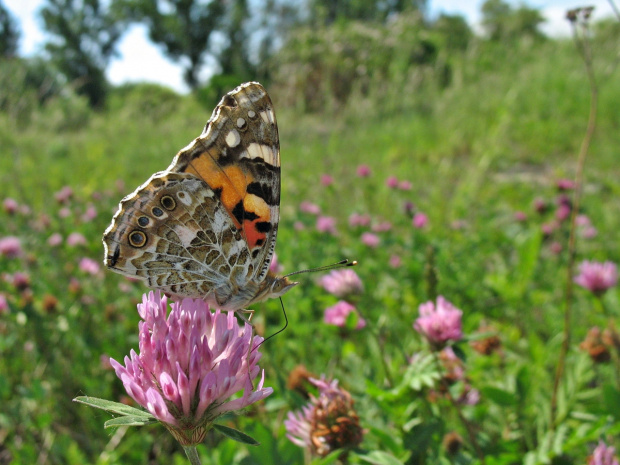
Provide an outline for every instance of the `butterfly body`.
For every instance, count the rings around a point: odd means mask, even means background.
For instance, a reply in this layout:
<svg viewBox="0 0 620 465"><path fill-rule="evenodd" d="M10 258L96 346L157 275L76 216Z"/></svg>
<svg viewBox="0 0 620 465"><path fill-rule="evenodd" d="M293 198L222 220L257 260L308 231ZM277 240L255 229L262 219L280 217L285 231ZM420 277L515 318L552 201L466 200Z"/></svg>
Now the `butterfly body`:
<svg viewBox="0 0 620 465"><path fill-rule="evenodd" d="M282 295L297 283L271 273L269 267L274 252L279 218L280 188L280 165L278 132L272 102L261 84L251 82L241 85L223 97L200 136L179 152L165 171L156 173L134 192L124 198L103 238L106 266L113 271L142 280L149 286L177 297L199 298L223 310L240 310L255 302Z"/></svg>

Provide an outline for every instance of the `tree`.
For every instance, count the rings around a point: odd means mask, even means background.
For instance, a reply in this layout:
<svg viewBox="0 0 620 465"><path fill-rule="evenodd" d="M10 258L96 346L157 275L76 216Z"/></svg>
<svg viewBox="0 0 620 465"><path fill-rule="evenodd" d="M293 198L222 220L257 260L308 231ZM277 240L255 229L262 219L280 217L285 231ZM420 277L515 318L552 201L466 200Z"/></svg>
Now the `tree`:
<svg viewBox="0 0 620 465"><path fill-rule="evenodd" d="M411 10L422 11L426 5L426 0L309 0L309 9L311 22L327 25L331 24L339 20L348 20L375 21L384 22L393 15Z"/></svg>
<svg viewBox="0 0 620 465"><path fill-rule="evenodd" d="M107 83L104 72L109 60L115 54L115 48L125 25L111 8L102 5L110 3L98 0L47 0L41 11L45 27L54 37L45 47L61 72L75 87L76 93L87 96L91 107L101 107L104 103L107 90Z"/></svg>
<svg viewBox="0 0 620 465"><path fill-rule="evenodd" d="M217 58L210 43L212 33L221 28L226 11L226 0L213 0L209 1L197 0L125 0L125 4L131 12L132 18L145 23L148 27L150 40L163 46L165 55L177 62L186 62L184 74L184 80L193 90L200 84L199 73L209 54Z"/></svg>
<svg viewBox="0 0 620 465"><path fill-rule="evenodd" d="M483 17L482 24L489 38L494 41L498 41L507 39L510 40L520 37L527 36L537 39L545 38L539 27L545 20L538 10L522 5L515 10L507 3L502 0L486 0L482 5L481 10Z"/></svg>
<svg viewBox="0 0 620 465"><path fill-rule="evenodd" d="M0 56L5 57L13 57L17 55L18 44L20 33L14 18L0 1Z"/></svg>

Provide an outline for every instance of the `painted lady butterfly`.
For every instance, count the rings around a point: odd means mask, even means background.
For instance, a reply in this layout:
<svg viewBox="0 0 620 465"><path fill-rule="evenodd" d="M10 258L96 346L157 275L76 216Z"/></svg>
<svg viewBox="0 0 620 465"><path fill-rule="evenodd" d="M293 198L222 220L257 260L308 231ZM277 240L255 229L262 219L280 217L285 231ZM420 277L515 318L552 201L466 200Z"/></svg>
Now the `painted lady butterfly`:
<svg viewBox="0 0 620 465"><path fill-rule="evenodd" d="M140 279L148 286L176 297L199 298L218 308L231 311L242 310L253 303L280 296L298 284L271 272L269 268L275 247L279 216L280 190L280 164L278 131L273 105L266 91L259 83L249 82L239 86L222 98L200 136L179 152L165 171L156 173L145 183L121 201L118 210L103 237L105 264L112 271Z"/></svg>

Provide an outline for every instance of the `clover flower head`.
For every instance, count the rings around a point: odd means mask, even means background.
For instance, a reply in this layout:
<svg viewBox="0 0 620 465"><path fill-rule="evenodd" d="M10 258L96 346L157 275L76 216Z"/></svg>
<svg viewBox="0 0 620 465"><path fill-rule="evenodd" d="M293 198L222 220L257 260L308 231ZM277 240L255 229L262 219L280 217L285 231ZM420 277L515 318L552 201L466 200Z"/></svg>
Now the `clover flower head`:
<svg viewBox="0 0 620 465"><path fill-rule="evenodd" d="M431 345L438 349L443 348L448 341L458 341L463 337L462 328L462 311L457 308L442 296L438 296L436 304L431 301L424 303L419 306L419 311L420 315L416 320L413 326L420 333L427 338Z"/></svg>
<svg viewBox="0 0 620 465"><path fill-rule="evenodd" d="M109 360L127 392L136 402L144 407L168 429L182 445L193 445L201 442L217 417L226 412L238 410L267 397L273 392L273 388L264 388L264 371L256 387L253 382L261 370L257 364L261 356L257 349L264 338L258 336L252 337L251 325L240 327L233 312L223 313L219 310L211 311L206 303L200 300L187 299L171 304L171 312L167 316L167 298L157 291L143 296L143 302L137 306L142 320L139 325L139 355L132 350L129 357L124 357L124 366L113 358ZM242 391L233 401L228 398Z"/></svg>
<svg viewBox="0 0 620 465"><path fill-rule="evenodd" d="M351 295L360 294L363 292L363 285L361 280L355 271L350 268L342 268L344 269L333 270L326 275L322 276L319 280L320 285L323 286L326 291L340 298L343 298Z"/></svg>
<svg viewBox="0 0 620 465"><path fill-rule="evenodd" d="M288 413L288 418L284 422L287 433L287 438L300 447L308 448L313 455L324 457L334 450L339 449L344 449L346 455L346 449L358 446L362 441L364 432L360 425L359 418L353 406L354 402L349 392L339 387L337 380L327 381L323 377L320 379L309 379L319 390L319 396L310 396L310 402L299 411Z"/></svg>
<svg viewBox="0 0 620 465"><path fill-rule="evenodd" d="M585 260L579 266L579 275L575 277L574 282L590 291L597 296L601 296L610 288L616 285L618 277L617 272L617 267L613 262L607 261L603 263Z"/></svg>

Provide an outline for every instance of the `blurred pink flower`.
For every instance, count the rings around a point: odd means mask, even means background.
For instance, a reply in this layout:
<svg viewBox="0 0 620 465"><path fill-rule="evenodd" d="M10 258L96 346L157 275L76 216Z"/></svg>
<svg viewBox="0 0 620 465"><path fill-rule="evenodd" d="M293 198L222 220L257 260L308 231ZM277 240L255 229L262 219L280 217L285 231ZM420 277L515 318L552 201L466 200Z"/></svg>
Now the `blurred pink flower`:
<svg viewBox="0 0 620 465"><path fill-rule="evenodd" d="M412 183L409 181L405 180L398 182L398 187L401 191L402 190L408 191L412 189Z"/></svg>
<svg viewBox="0 0 620 465"><path fill-rule="evenodd" d="M353 269L347 267L342 269L332 270L329 274L322 276L319 280L319 284L328 292L340 298L363 293L363 285L361 280L357 274Z"/></svg>
<svg viewBox="0 0 620 465"><path fill-rule="evenodd" d="M139 323L139 355L132 350L129 357L124 358L125 367L115 360L109 359L129 395L159 420L165 423L167 428L183 446L201 443L214 421L224 413L241 409L267 397L273 392L273 388L264 388L264 370L257 385L252 382L262 372L257 364L261 356L258 348L263 340L260 336L252 336L252 328L247 323L241 328L232 312L223 315L219 310L211 311L206 303L200 300L184 299L171 305L171 312L167 315L168 300L157 291L143 296L143 301L138 306L138 312L143 321ZM243 395L232 400L226 400L241 390Z"/></svg>
<svg viewBox="0 0 620 465"><path fill-rule="evenodd" d="M335 218L327 216L321 216L323 215L317 217L316 226L317 231L324 233L329 233L335 236L337 232L336 229L336 222Z"/></svg>
<svg viewBox="0 0 620 465"><path fill-rule="evenodd" d="M87 206L87 208L81 218L82 222L86 223L91 221L96 218L97 214L97 211L95 207L91 204Z"/></svg>
<svg viewBox="0 0 620 465"><path fill-rule="evenodd" d="M591 261L583 261L579 266L579 275L574 278L574 282L583 287L589 290L594 294L598 296L602 295L610 288L616 285L618 277L617 274L617 268L615 264L609 261L603 263Z"/></svg>
<svg viewBox="0 0 620 465"><path fill-rule="evenodd" d="M373 232L384 232L388 231L392 228L392 224L388 221L384 221L379 223L372 226L372 228L371 228Z"/></svg>
<svg viewBox="0 0 620 465"><path fill-rule="evenodd" d="M376 248L380 243L380 237L375 234L368 232L366 232L362 234L361 238L361 242L367 246L374 248Z"/></svg>
<svg viewBox="0 0 620 465"><path fill-rule="evenodd" d="M326 187L332 185L334 180L332 176L327 174L322 174L320 180L321 185L325 186Z"/></svg>
<svg viewBox="0 0 620 465"><path fill-rule="evenodd" d="M599 440L599 444L597 446L594 450L591 456L588 457L587 465L620 465L618 459L615 455L615 448L611 446L607 446L602 440Z"/></svg>
<svg viewBox="0 0 620 465"><path fill-rule="evenodd" d="M425 228L428 224L428 219L427 215L421 212L419 212L415 214L413 218L412 223L415 228L420 229Z"/></svg>
<svg viewBox="0 0 620 465"><path fill-rule="evenodd" d="M419 306L419 316L413 325L416 330L428 339L432 346L440 349L449 341L458 341L463 337L462 328L462 311L457 308L442 296L438 296L436 305L431 301L424 303Z"/></svg>
<svg viewBox="0 0 620 465"><path fill-rule="evenodd" d="M110 358L109 355L105 354L101 354L100 357L100 367L104 370L112 370L113 368L110 362Z"/></svg>
<svg viewBox="0 0 620 465"><path fill-rule="evenodd" d="M397 178L395 176L391 176L386 179L386 185L390 188L394 189L398 187L399 182Z"/></svg>
<svg viewBox="0 0 620 465"><path fill-rule="evenodd" d="M556 197L555 202L557 206L559 206L564 205L570 207L568 208L572 208L572 199L566 194L561 194Z"/></svg>
<svg viewBox="0 0 620 465"><path fill-rule="evenodd" d="M363 226L367 226L371 223L371 218L369 214L364 214L352 213L349 217L349 225L352 227Z"/></svg>
<svg viewBox="0 0 620 465"><path fill-rule="evenodd" d="M73 232L67 237L66 241L69 246L74 247L80 245L86 245L87 243L86 239L81 233L77 232Z"/></svg>
<svg viewBox="0 0 620 465"><path fill-rule="evenodd" d="M343 300L339 300L336 304L325 309L324 316L324 322L328 324L335 325L341 327L345 326L348 315L352 312L357 313L355 307L351 304ZM358 313L358 319L356 329L360 329L366 326L366 322Z"/></svg>
<svg viewBox="0 0 620 465"><path fill-rule="evenodd" d="M8 236L0 239L0 254L8 258L16 258L22 255L23 252L20 239L14 236Z"/></svg>
<svg viewBox="0 0 620 465"><path fill-rule="evenodd" d="M19 290L22 291L30 287L30 278L28 274L24 272L17 271L11 276L11 280L14 287Z"/></svg>
<svg viewBox="0 0 620 465"><path fill-rule="evenodd" d="M549 246L550 251L554 254L557 255L561 253L563 249L563 247L561 243L557 241L553 241Z"/></svg>
<svg viewBox="0 0 620 465"><path fill-rule="evenodd" d="M591 239L597 236L598 232L596 228L592 226L585 226L581 231L581 236L586 239Z"/></svg>
<svg viewBox="0 0 620 465"><path fill-rule="evenodd" d="M84 272L88 273L92 275L96 275L100 270L100 266L98 262L88 257L85 257L80 260L79 265L79 269Z"/></svg>
<svg viewBox="0 0 620 465"><path fill-rule="evenodd" d="M6 213L11 214L15 214L18 210L19 206L17 202L17 201L12 198L5 198L3 202L3 207Z"/></svg>
<svg viewBox="0 0 620 465"><path fill-rule="evenodd" d="M403 210L405 214L409 215L413 214L413 213L415 209L416 208L414 203L410 201L406 201L403 205Z"/></svg>
<svg viewBox="0 0 620 465"><path fill-rule="evenodd" d="M58 203L68 203L72 197L73 196L73 192L72 188L68 186L64 186L61 190L55 193L54 196Z"/></svg>
<svg viewBox="0 0 620 465"><path fill-rule="evenodd" d="M269 268L269 271L278 274L282 272L284 268L279 262L277 256L278 255L274 252Z"/></svg>
<svg viewBox="0 0 620 465"><path fill-rule="evenodd" d="M514 214L514 219L519 222L525 222L527 219L527 215L522 211L516 211Z"/></svg>
<svg viewBox="0 0 620 465"><path fill-rule="evenodd" d="M401 266L402 262L402 260L400 256L395 254L392 254L389 260L389 265L393 268L397 268Z"/></svg>
<svg viewBox="0 0 620 465"><path fill-rule="evenodd" d="M293 226L294 226L294 230L299 231L301 231L305 229L305 225L300 221L296 221Z"/></svg>
<svg viewBox="0 0 620 465"><path fill-rule="evenodd" d="M550 222L552 223L545 223L541 225L541 231L543 235L543 236L547 237L551 235L555 230L557 228L557 224L554 222Z"/></svg>
<svg viewBox="0 0 620 465"><path fill-rule="evenodd" d="M54 247L58 246L62 243L63 239L61 234L59 233L54 233L48 238L47 243L49 246Z"/></svg>
<svg viewBox="0 0 620 465"><path fill-rule="evenodd" d="M565 204L560 204L555 213L556 220L563 221L569 218L571 214L571 207Z"/></svg>
<svg viewBox="0 0 620 465"><path fill-rule="evenodd" d="M578 226L590 226L591 222L588 216L584 214L580 214L576 216L575 223Z"/></svg>
<svg viewBox="0 0 620 465"><path fill-rule="evenodd" d="M556 184L557 188L561 191L571 190L575 188L575 184L573 180L562 178L564 179L561 179L557 180Z"/></svg>
<svg viewBox="0 0 620 465"><path fill-rule="evenodd" d="M320 207L317 205L307 201L303 201L300 205L300 210L304 213L306 213L314 215L319 215L320 213Z"/></svg>
<svg viewBox="0 0 620 465"><path fill-rule="evenodd" d="M5 295L6 294L0 293L0 314L4 314L8 312L9 311L9 307L7 299Z"/></svg>
<svg viewBox="0 0 620 465"><path fill-rule="evenodd" d="M450 227L455 230L461 230L466 228L467 226L467 222L464 220L458 219L453 221L452 220Z"/></svg>
<svg viewBox="0 0 620 465"><path fill-rule="evenodd" d="M536 212L541 214L545 212L548 209L546 201L541 198L537 198L533 200L533 205Z"/></svg>
<svg viewBox="0 0 620 465"><path fill-rule="evenodd" d="M58 212L58 216L61 218L68 218L70 215L71 217L71 212L70 208L66 207L62 207Z"/></svg>
<svg viewBox="0 0 620 465"><path fill-rule="evenodd" d="M369 177L371 174L371 170L369 166L365 164L364 164L357 166L357 175L360 177Z"/></svg>

